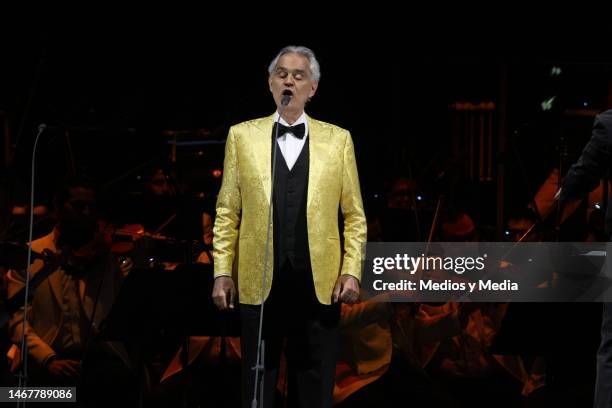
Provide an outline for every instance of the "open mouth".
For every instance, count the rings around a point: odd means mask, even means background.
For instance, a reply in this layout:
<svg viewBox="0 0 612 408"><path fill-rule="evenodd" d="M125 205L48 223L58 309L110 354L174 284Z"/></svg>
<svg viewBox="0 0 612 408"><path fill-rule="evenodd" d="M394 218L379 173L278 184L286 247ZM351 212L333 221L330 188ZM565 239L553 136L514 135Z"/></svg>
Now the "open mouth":
<svg viewBox="0 0 612 408"><path fill-rule="evenodd" d="M285 89L282 93L283 96L293 96L293 92L291 90L287 89Z"/></svg>

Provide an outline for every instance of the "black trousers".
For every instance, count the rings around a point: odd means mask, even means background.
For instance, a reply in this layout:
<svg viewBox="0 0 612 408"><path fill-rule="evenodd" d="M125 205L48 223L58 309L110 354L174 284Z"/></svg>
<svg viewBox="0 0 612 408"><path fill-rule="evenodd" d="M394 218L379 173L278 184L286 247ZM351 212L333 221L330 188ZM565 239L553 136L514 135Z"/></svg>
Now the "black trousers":
<svg viewBox="0 0 612 408"><path fill-rule="evenodd" d="M284 347L287 366L287 395L289 407L327 408L332 406L332 401L338 345L338 325L340 314L339 305L323 305L316 299L311 270L295 270L288 261L282 268L276 268L271 292L264 305L263 337L265 344L264 407L270 408L274 406L281 354ZM253 397L256 373L251 369L256 365L258 331L261 306L240 304L240 310L242 330L241 347L243 363L242 368L242 392L243 408L249 408Z"/></svg>

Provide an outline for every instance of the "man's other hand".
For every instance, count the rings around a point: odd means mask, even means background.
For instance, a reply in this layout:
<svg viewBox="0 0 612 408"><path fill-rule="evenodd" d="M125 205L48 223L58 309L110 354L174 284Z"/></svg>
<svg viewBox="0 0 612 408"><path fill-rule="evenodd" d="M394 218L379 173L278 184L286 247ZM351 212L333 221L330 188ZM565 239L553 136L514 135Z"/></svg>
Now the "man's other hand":
<svg viewBox="0 0 612 408"><path fill-rule="evenodd" d="M212 296L214 304L221 310L234 310L235 291L234 283L231 277L225 276L220 276L215 279Z"/></svg>
<svg viewBox="0 0 612 408"><path fill-rule="evenodd" d="M48 363L46 367L48 371L51 375L55 377L74 378L80 378L80 362L76 360L54 359Z"/></svg>
<svg viewBox="0 0 612 408"><path fill-rule="evenodd" d="M336 303L340 301L344 303L351 304L357 303L359 296L359 284L358 280L354 277L350 275L344 274L346 275L340 275L337 280L335 286L333 293L333 302Z"/></svg>

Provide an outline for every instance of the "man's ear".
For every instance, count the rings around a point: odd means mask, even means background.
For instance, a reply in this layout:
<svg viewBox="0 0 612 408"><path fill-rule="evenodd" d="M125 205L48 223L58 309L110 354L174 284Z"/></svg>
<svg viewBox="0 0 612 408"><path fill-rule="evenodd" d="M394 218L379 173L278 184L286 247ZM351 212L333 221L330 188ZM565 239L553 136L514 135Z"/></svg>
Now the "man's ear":
<svg viewBox="0 0 612 408"><path fill-rule="evenodd" d="M312 98L315 94L317 90L318 86L318 82L314 81L313 80L311 87L311 89L309 94L309 98Z"/></svg>

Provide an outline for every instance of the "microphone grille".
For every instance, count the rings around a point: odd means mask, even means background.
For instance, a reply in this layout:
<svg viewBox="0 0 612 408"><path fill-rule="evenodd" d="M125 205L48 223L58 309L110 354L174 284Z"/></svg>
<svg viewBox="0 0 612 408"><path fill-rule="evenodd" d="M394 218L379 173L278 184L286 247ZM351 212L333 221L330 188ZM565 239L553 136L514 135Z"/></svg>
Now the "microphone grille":
<svg viewBox="0 0 612 408"><path fill-rule="evenodd" d="M286 94L282 96L281 101L281 105L283 106L287 106L289 104L291 97L291 96Z"/></svg>

